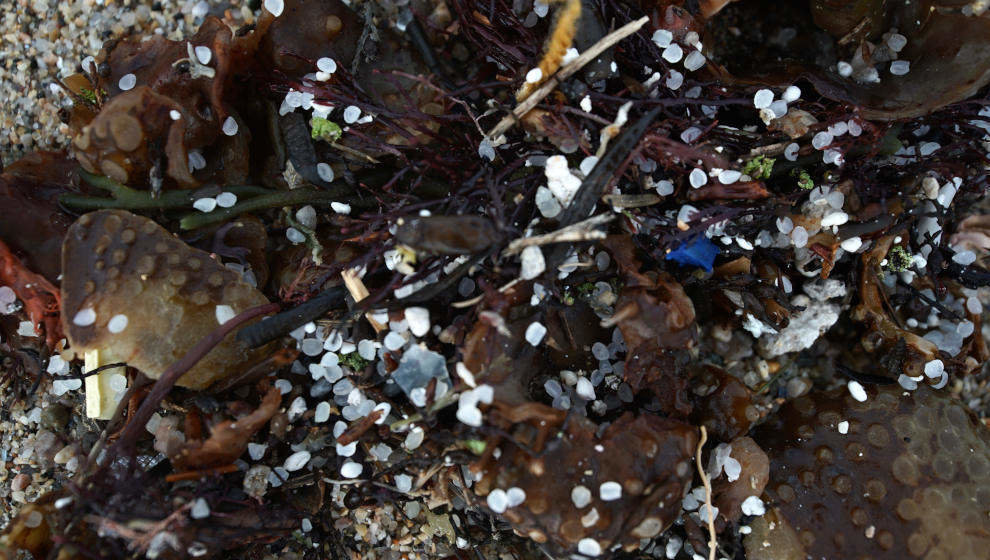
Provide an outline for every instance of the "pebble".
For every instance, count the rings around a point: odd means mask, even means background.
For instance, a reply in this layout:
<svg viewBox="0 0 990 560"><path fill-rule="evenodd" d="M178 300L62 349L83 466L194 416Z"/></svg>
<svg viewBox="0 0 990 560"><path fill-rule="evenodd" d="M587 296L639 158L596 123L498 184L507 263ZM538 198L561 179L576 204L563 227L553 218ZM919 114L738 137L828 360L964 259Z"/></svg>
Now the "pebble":
<svg viewBox="0 0 990 560"><path fill-rule="evenodd" d="M229 208L235 205L237 201L237 197L235 194L228 192L222 192L217 196L215 200L217 205L223 208Z"/></svg>
<svg viewBox="0 0 990 560"><path fill-rule="evenodd" d="M194 503L190 511L190 516L194 519L203 519L209 517L210 513L210 508L204 498L198 498Z"/></svg>
<svg viewBox="0 0 990 560"><path fill-rule="evenodd" d="M509 502L507 494L504 490L496 488L489 493L486 500L489 509L498 514L504 513L508 507Z"/></svg>
<svg viewBox="0 0 990 560"><path fill-rule="evenodd" d="M604 501L613 501L622 497L622 488L619 483L612 481L601 483L599 490L599 496Z"/></svg>
<svg viewBox="0 0 990 560"><path fill-rule="evenodd" d="M676 43L672 43L663 50L662 57L663 59L671 63L675 63L680 61L683 56L683 51L681 47Z"/></svg>
<svg viewBox="0 0 990 560"><path fill-rule="evenodd" d="M521 251L520 258L521 266L520 277L524 280L532 280L539 276L545 271L546 267L545 259L539 247L535 246L528 246Z"/></svg>
<svg viewBox="0 0 990 560"><path fill-rule="evenodd" d="M762 109L769 108L773 101L774 95L772 91L768 89L761 89L754 94L753 104L756 109Z"/></svg>
<svg viewBox="0 0 990 560"><path fill-rule="evenodd" d="M707 183L708 178L706 173L703 170L695 168L690 172L689 177L689 182L692 188L699 188Z"/></svg>
<svg viewBox="0 0 990 560"><path fill-rule="evenodd" d="M323 162L317 163L317 170L318 174L323 181L328 182L333 182L335 176L334 172L332 168L329 164Z"/></svg>
<svg viewBox="0 0 990 560"><path fill-rule="evenodd" d="M350 461L346 461L342 466L340 470L341 475L345 478L356 478L360 475L363 470L363 466L362 464Z"/></svg>
<svg viewBox="0 0 990 560"><path fill-rule="evenodd" d="M281 15L284 9L284 0L264 0L264 8L273 15L277 17Z"/></svg>
<svg viewBox="0 0 990 560"><path fill-rule="evenodd" d="M288 472L294 472L299 470L306 466L306 464L311 460L311 454L307 451L299 451L292 454L284 461L283 466Z"/></svg>
<svg viewBox="0 0 990 560"><path fill-rule="evenodd" d="M532 322L527 328L524 336L526 341L533 346L538 346L543 339L547 331L547 328L539 322Z"/></svg>
<svg viewBox="0 0 990 560"><path fill-rule="evenodd" d="M420 307L410 307L405 310L405 317L410 330L414 336L421 337L427 334L430 328L430 317L429 312L426 308Z"/></svg>
<svg viewBox="0 0 990 560"><path fill-rule="evenodd" d="M223 123L222 127L222 131L225 135L230 136L235 136L237 133L239 128L237 122L232 116L228 116Z"/></svg>

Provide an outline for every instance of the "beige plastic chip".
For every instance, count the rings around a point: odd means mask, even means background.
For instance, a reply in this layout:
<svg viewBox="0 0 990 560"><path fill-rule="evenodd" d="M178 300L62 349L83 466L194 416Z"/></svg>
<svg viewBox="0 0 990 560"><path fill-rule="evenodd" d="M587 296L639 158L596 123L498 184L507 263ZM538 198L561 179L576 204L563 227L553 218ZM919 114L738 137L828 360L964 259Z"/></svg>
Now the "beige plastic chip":
<svg viewBox="0 0 990 560"><path fill-rule="evenodd" d="M105 370L85 378L86 406L86 415L91 418L109 420L113 415L124 391L115 391L110 382L113 375L125 375L125 368L119 367ZM89 372L103 365L99 358L99 350L87 350L84 355L84 371Z"/></svg>

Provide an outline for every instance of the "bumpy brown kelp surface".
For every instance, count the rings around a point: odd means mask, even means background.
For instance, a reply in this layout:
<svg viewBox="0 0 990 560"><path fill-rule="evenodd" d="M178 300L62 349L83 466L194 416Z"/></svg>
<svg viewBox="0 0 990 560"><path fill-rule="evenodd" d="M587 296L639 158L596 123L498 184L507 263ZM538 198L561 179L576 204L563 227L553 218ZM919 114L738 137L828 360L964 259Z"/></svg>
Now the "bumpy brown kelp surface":
<svg viewBox="0 0 990 560"><path fill-rule="evenodd" d="M990 213L986 196L990 156L990 11L983 1L542 0L282 0L89 3L88 18L107 33L84 33L87 56L63 48L64 34L85 27L78 3L35 1L1 9L7 41L25 41L8 65L52 79L35 134L10 130L8 162L32 142L60 148L26 154L0 171L0 558L667 559L671 560L976 559L990 551L990 398L984 306L990 304ZM30 34L41 13L61 25ZM24 100L10 105L24 123Z"/></svg>

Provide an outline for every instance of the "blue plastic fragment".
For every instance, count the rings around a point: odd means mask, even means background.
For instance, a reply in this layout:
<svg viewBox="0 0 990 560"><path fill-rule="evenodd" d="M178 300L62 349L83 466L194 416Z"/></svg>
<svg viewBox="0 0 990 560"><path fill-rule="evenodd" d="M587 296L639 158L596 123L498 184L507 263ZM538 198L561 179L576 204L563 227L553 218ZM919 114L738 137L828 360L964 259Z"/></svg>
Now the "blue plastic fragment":
<svg viewBox="0 0 990 560"><path fill-rule="evenodd" d="M712 271L715 258L720 252L719 248L709 239L704 236L699 236L688 242L683 242L675 249L666 254L666 259L671 260L683 266L694 266L703 268L708 272Z"/></svg>

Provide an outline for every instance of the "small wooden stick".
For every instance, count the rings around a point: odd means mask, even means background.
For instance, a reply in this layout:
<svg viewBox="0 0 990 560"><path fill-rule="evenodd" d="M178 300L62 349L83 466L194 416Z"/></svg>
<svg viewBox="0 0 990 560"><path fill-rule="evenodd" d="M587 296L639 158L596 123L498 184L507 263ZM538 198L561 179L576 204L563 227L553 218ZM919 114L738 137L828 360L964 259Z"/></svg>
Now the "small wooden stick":
<svg viewBox="0 0 990 560"><path fill-rule="evenodd" d="M700 427L701 436L697 447L696 456L696 461L697 469L702 480L705 490L705 505L707 506L708 518L707 522L709 535L709 560L715 560L717 545L714 523L714 511L712 501L712 493L710 481L702 466L702 449L707 440L707 431L705 426Z"/></svg>
<svg viewBox="0 0 990 560"><path fill-rule="evenodd" d="M563 68L517 105L511 114L506 116L492 129L485 136L496 146L505 142L500 138L511 126L540 102L563 81L575 73L597 57L603 52L623 39L635 33L648 21L649 17L645 16L639 19L629 23L607 35Z"/></svg>
<svg viewBox="0 0 990 560"><path fill-rule="evenodd" d="M344 283L356 303L368 297L371 294L353 269L346 269L340 273ZM373 314L369 311L364 315L378 334L388 328L374 319Z"/></svg>

